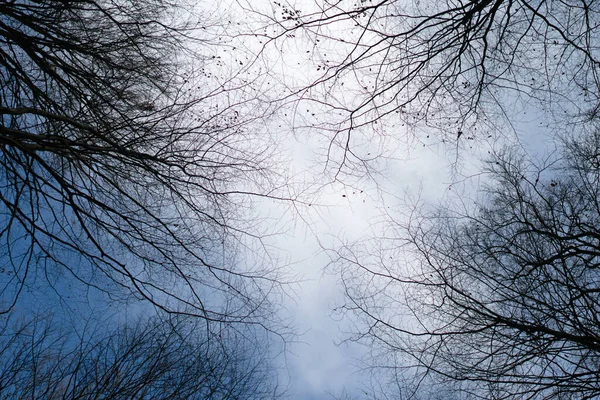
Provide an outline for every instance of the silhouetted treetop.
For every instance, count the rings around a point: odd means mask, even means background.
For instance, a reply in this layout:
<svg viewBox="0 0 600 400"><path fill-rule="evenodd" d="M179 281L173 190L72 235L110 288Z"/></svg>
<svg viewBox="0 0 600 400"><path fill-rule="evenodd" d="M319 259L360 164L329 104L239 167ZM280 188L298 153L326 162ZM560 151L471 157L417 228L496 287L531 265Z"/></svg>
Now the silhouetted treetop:
<svg viewBox="0 0 600 400"><path fill-rule="evenodd" d="M205 28L214 21L205 21L187 4L160 0L40 1L16 0L0 4L0 255L6 271L0 282L5 301L0 312L11 310L23 290L50 290L62 296L74 286L84 291L93 288L116 300L133 295L167 311L190 313L209 320L257 323L274 315L260 313L269 302L264 298L279 285L278 277L263 251L257 226L233 215L251 204L251 196L269 196L269 146L253 141L246 125L261 116L264 108L248 105L255 99L244 92L228 93L227 76L211 76L219 61L210 52L212 42ZM242 261L237 256L239 251L256 250L252 258Z"/></svg>

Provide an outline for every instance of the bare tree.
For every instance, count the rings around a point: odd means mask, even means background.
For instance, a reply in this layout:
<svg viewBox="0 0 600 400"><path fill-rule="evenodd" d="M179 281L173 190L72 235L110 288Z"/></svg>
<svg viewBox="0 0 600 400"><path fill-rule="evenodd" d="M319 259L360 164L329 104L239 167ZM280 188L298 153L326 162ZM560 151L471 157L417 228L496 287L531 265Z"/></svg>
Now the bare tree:
<svg viewBox="0 0 600 400"><path fill-rule="evenodd" d="M131 294L169 312L183 312L214 321L262 323L274 315L262 312L268 304L267 294L276 293L280 283L276 268L265 254L257 224L244 219L254 196L279 197L265 162L271 157L269 147L253 140L249 124L268 115L251 88L233 91L238 82L229 77L211 41L210 27L216 22L201 18L184 4L165 0L139 0L123 2L117 0L47 1L16 0L0 3L0 255L3 265L0 281L3 303L0 313L11 311L24 291L55 293L65 302L70 294L85 300L91 290L113 299L129 299ZM257 251L250 257L238 259L238 254L251 248Z"/></svg>
<svg viewBox="0 0 600 400"><path fill-rule="evenodd" d="M358 248L344 248L337 253L349 302L341 309L359 316L355 339L368 343L374 350L371 367L383 375L387 372L404 388L423 389L437 382L470 398L507 399L511 398L570 399L594 398L600 395L600 323L600 275L598 271L600 256L600 134L596 126L565 141L561 154L549 159L540 167L512 148L497 154L488 164L489 183L474 207L471 200L463 199L462 210L448 207L431 212L416 209L404 222L398 221L377 243L381 252L362 253Z"/></svg>
<svg viewBox="0 0 600 400"><path fill-rule="evenodd" d="M595 1L465 0L447 1L389 0L339 1L298 3L274 2L272 12L255 10L267 20L266 39L280 50L289 41L302 48L304 55L300 61L313 66L313 78L308 85L292 87L302 104L297 114L323 113L326 117L312 123L328 133L331 141L343 149L340 155L330 151L338 165L359 163L370 158L361 152L362 135L403 135L411 127L433 127L444 141L487 138L498 124L509 124L516 102L526 109L533 103L556 118L588 118L597 114L599 102L597 67L600 57L598 52L600 9ZM425 135L418 135L426 144Z"/></svg>
<svg viewBox="0 0 600 400"><path fill-rule="evenodd" d="M121 399L279 399L284 394L277 386L276 370L272 366L266 343L253 342L257 337L249 336L225 327L219 332L206 333L205 328L197 319L179 316L165 319L158 318L144 319L117 329L104 329L94 333L94 328L98 328L96 320L77 336L74 331L61 328L56 319L37 317L18 322L14 319L4 319L0 333L0 393L4 399L96 399L100 398Z"/></svg>

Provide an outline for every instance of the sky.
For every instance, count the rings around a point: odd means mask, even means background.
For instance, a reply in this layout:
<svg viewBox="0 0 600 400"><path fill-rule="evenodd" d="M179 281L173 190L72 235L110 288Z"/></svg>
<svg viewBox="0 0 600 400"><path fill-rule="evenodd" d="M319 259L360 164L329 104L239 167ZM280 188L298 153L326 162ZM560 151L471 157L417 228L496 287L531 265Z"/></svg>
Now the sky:
<svg viewBox="0 0 600 400"><path fill-rule="evenodd" d="M492 149L502 144L502 138L478 141L474 149L465 141L449 145L422 131L417 138L401 123L391 118L357 132L352 138L352 149L362 156L365 162L352 171L339 164L342 153L338 147L329 148L331 142L344 142L330 130L337 120L328 107L307 99L309 95L323 96L332 103L351 104L356 100L353 94L359 82L351 79L338 81L335 89L316 87L313 92L287 97L296 89L323 76L323 61L344 55L337 43L313 43L311 37L287 37L267 43L261 33L273 34L274 28L261 29L266 21L259 14L271 15L273 2L262 0L254 2L221 2L202 5L206 18L216 21L229 21L220 31L217 27L213 39L218 44L223 33L223 43L208 48L213 52L205 57L219 57L212 74L232 86L247 79L253 79L241 96L244 111L273 112L268 119L260 119L248 125L259 142L277 144L270 161L284 183L289 182L288 190L298 199L294 202L263 199L256 202L257 209L245 211L264 221L266 230L279 233L264 240L273 256L289 268L289 275L293 278L281 305L281 318L291 321L296 336L279 356L280 379L292 399L305 400L327 399L343 393L363 395L368 385L368 374L361 370L360 358L368 351L363 345L346 340L354 322L334 311L344 300L339 271L331 263L333 255L330 250L347 243L359 243L382 233L386 222L408 203L419 200L435 204L469 194L485 182L485 176L478 175L481 160ZM548 138L541 111L531 104L523 114L521 106L515 106L512 128L517 136L525 137L520 145L531 154L544 155L553 144ZM316 3L305 0L294 3L294 9L308 10ZM257 111L251 108L257 104L270 104L265 100L273 100L273 105ZM329 35L344 35L349 27L340 27ZM253 32L258 33L235 36L235 32ZM251 7L257 14L249 13Z"/></svg>
<svg viewBox="0 0 600 400"><path fill-rule="evenodd" d="M336 271L327 267L330 257L322 248L333 247L341 240L359 241L375 231L384 207L397 205L396 195L400 198L407 192L421 191L431 198L442 193L450 181L443 171L443 160L433 152L420 150L413 160L390 163L390 180L387 184L390 193L386 202L379 198L375 188L354 189L330 189L323 195L320 202L333 205L315 211L311 218L312 231L299 230L292 238L283 241L282 248L298 261L293 267L304 279L287 310L304 333L297 344L292 345L288 360L294 397L303 400L328 398L328 392L340 395L344 389L349 394L362 392L366 374L360 371L360 358L367 349L353 342L342 342L349 328L347 320L333 312L333 308L342 303L342 291Z"/></svg>

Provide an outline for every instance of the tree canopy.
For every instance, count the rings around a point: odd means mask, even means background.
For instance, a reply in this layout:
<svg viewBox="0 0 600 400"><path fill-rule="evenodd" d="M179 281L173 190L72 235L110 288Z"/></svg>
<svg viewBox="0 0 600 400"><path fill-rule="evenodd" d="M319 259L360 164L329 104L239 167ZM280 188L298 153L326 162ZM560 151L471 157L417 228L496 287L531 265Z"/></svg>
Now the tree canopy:
<svg viewBox="0 0 600 400"><path fill-rule="evenodd" d="M379 0L339 1L297 3L274 2L275 14L262 13L273 32L266 35L273 47L292 42L305 44L305 58L312 64L315 77L306 84L301 83L292 87L299 102L329 116L314 123L341 152L330 151L331 161L339 169L353 169L373 159L360 151L364 135L372 140L378 136L393 137L415 135L425 144L462 142L473 140L480 144L489 138L510 137L514 141L511 125L516 113L532 107L543 110L550 126L595 118L599 101L597 76L600 9L595 1L464 0L456 1Z"/></svg>
<svg viewBox="0 0 600 400"><path fill-rule="evenodd" d="M67 293L65 279L81 292L93 289L117 300L132 295L168 312L184 312L214 321L260 323L266 292L272 292L280 283L273 267L257 252L255 261L235 259L243 247L259 249L261 234L235 216L234 208L247 206L252 196L265 195L262 182L268 182L268 147L252 139L246 128L247 122L266 114L249 114L244 111L253 98L228 92L227 77L220 81L210 75L220 60L203 54L211 50L210 34L201 35L213 21L202 19L198 12L182 3L159 0L91 1L13 1L0 4L0 110L2 117L0 126L1 206L0 255L5 264L2 282L3 303L0 312L10 311L23 291L46 286L61 294ZM225 298L231 303L225 311L221 303Z"/></svg>
<svg viewBox="0 0 600 400"><path fill-rule="evenodd" d="M254 198L282 199L275 187L279 179L270 167L276 160L271 142L255 133L251 124L268 119L272 107L258 102L254 88L243 89L232 68L224 69L216 33L224 23L192 3L164 0L84 0L80 1L14 0L0 3L0 314L3 319L0 341L0 390L3 398L189 398L218 399L265 398L279 395L275 370L268 367L270 334L286 340L289 331L279 322L275 300L283 293L281 267L269 258L262 239L265 229L249 217ZM70 318L78 320L69 330L60 324ZM103 323L112 318L118 323L115 330Z"/></svg>
<svg viewBox="0 0 600 400"><path fill-rule="evenodd" d="M376 369L396 371L397 384L407 392L421 386L438 384L470 398L594 398L600 393L598 369L600 298L598 266L600 253L598 238L600 176L599 161L600 137L595 126L589 131L566 139L560 155L539 165L514 148L506 148L492 156L485 171L490 179L475 204L468 198L444 207L417 206L406 221L399 219L389 227L386 236L376 241L361 253L360 246L340 250L337 254L348 301L342 309L360 319L355 338L372 345Z"/></svg>
<svg viewBox="0 0 600 400"><path fill-rule="evenodd" d="M180 316L142 318L113 329L98 329L96 319L83 331L77 333L54 317L35 315L19 321L15 318L3 318L0 327L0 394L7 399L29 398L36 399L95 399L100 398L123 399L229 399L277 399L284 393L276 385L275 369L271 363L267 343L247 341L242 332L223 327L219 332L205 332L200 319Z"/></svg>

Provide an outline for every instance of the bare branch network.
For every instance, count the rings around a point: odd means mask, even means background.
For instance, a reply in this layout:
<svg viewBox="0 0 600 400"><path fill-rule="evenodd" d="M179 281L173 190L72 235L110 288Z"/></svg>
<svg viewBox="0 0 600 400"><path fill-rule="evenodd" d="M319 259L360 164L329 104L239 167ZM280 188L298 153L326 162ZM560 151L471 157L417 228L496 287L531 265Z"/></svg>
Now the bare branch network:
<svg viewBox="0 0 600 400"><path fill-rule="evenodd" d="M256 119L268 118L271 106L258 104L254 88L239 89L240 82L223 72L220 57L211 56L210 20L204 21L184 5L161 0L41 1L22 0L0 3L0 172L0 254L3 264L1 281L2 313L10 312L24 292L32 290L55 291L62 299L69 290L82 294L92 288L115 300L134 296L168 312L186 313L212 321L268 324L270 295L279 292L281 275L266 256L256 222L246 222L241 218L255 196L284 199L275 192L275 176L268 169L270 143L261 144L248 128Z"/></svg>
<svg viewBox="0 0 600 400"><path fill-rule="evenodd" d="M0 397L43 399L101 398L122 399L274 399L283 396L272 359L273 335L283 347L291 333L276 313L285 283L283 267L269 253L266 229L254 217L257 198L294 203L284 180L272 169L277 161L274 144L256 124L263 126L276 108L259 89L260 74L226 65L220 52L230 38L223 36L226 23L192 3L163 0L85 0L81 1L15 0L0 2L0 291Z"/></svg>
<svg viewBox="0 0 600 400"><path fill-rule="evenodd" d="M521 398L572 399L595 398L600 394L598 363L600 359L600 275L597 270L600 265L600 175L599 162L600 136L595 128L565 141L561 157L541 166L534 164L512 147L499 152L490 160L486 171L492 180L475 206L465 202L463 209L416 207L406 222L399 220L388 228L386 236L365 247L356 246L339 249L335 259L340 269L348 301L339 310L358 317L354 339L367 343L373 348L372 368L390 378L406 393L426 393L434 386L451 397L509 399Z"/></svg>
<svg viewBox="0 0 600 400"><path fill-rule="evenodd" d="M97 329L96 320L79 336L53 318L38 316L23 321L4 319L0 326L0 351L2 358L0 365L0 394L6 399L32 398L37 399L95 399L99 398L124 399L216 399L220 400L249 399L277 399L283 394L272 379L272 364L268 361L266 343L249 343L242 333L226 328L218 332L206 332L200 320L188 317L174 316L167 318L144 318L116 329Z"/></svg>
<svg viewBox="0 0 600 400"><path fill-rule="evenodd" d="M327 117L308 124L327 132L332 143L339 151L330 150L331 162L341 169L345 166L351 170L370 158L359 149L366 136L400 136L414 132L426 142L422 128L433 129L444 142L485 139L496 135L511 136L506 132L497 132L499 126L504 129L515 109L533 104L549 113L555 121L594 118L598 111L598 67L600 59L600 9L596 1L530 1L526 0L438 1L365 0L356 2L339 0L334 2L274 3L275 10L272 15L262 12L268 28L266 49L298 46L305 55L295 55L313 66L311 83L293 86L290 101L302 103L297 114L322 111Z"/></svg>

